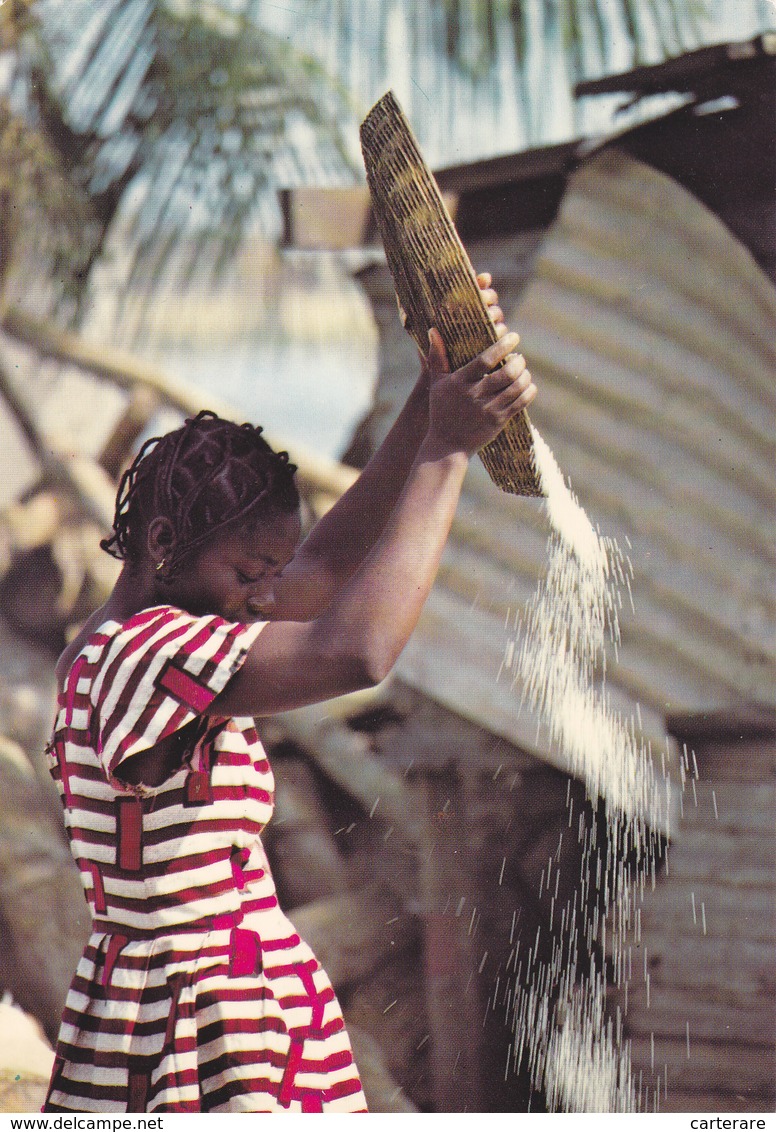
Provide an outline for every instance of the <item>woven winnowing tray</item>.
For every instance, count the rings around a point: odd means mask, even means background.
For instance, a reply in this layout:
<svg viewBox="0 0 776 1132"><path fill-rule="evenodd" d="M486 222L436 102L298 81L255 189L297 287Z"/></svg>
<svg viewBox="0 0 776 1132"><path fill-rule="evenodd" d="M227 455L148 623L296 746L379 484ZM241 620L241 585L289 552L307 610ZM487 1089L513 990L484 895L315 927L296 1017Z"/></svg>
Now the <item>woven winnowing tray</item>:
<svg viewBox="0 0 776 1132"><path fill-rule="evenodd" d="M370 193L405 326L424 354L428 351L428 330L435 326L441 334L453 370L461 368L498 339L480 291L476 276L434 179L423 158L411 128L393 93L389 91L372 109L361 125L361 142ZM502 432L479 452L491 479L505 492L534 497L542 495L534 463L532 440L527 414L523 411L509 422Z"/></svg>

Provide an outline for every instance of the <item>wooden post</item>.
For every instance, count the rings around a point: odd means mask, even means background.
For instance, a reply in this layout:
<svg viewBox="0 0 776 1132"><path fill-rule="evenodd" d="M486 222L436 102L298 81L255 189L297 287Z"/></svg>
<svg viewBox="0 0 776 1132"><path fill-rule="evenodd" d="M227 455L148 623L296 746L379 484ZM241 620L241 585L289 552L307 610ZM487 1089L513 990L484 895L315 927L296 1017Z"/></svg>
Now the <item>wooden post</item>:
<svg viewBox="0 0 776 1132"><path fill-rule="evenodd" d="M419 776L418 791L426 819L420 864L420 886L425 932L425 958L427 1007L431 1036L432 1093L436 1112L482 1111L479 1064L482 1017L477 989L477 975L469 924L476 913L469 898L470 864L467 846L466 823L457 771L450 768L441 773L425 772Z"/></svg>

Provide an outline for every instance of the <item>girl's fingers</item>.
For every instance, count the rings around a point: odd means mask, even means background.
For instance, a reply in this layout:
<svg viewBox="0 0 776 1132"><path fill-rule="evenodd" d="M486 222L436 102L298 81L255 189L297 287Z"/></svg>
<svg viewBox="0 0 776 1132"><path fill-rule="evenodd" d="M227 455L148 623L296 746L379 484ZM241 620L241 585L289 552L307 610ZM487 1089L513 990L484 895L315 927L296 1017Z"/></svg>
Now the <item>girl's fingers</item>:
<svg viewBox="0 0 776 1132"><path fill-rule="evenodd" d="M512 415L528 407L536 397L537 391L529 371L525 370L517 381L512 383L493 398L489 406L490 410L498 414Z"/></svg>
<svg viewBox="0 0 776 1132"><path fill-rule="evenodd" d="M477 273L477 281L479 286L484 290L491 287L492 281L492 275L488 272Z"/></svg>
<svg viewBox="0 0 776 1132"><path fill-rule="evenodd" d="M479 381L483 376L500 367L509 354L515 351L519 343L519 336L511 331L498 338L497 342L487 348L462 371L466 376L467 381Z"/></svg>
<svg viewBox="0 0 776 1132"><path fill-rule="evenodd" d="M440 333L435 327L429 330L428 338L429 342L429 351L427 359L427 363L430 369L437 373L450 373L450 368L443 340Z"/></svg>
<svg viewBox="0 0 776 1132"><path fill-rule="evenodd" d="M508 388L515 382L520 380L526 369L526 361L522 355L512 355L502 367L486 375L481 382L482 391L487 396L494 396L498 393Z"/></svg>

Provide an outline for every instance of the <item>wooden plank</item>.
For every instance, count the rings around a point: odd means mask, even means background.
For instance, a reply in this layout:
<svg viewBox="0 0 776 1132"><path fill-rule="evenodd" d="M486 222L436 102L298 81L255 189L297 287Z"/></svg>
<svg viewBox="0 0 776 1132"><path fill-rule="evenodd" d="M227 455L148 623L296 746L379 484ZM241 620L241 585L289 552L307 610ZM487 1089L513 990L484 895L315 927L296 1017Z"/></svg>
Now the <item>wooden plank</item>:
<svg viewBox="0 0 776 1132"><path fill-rule="evenodd" d="M678 1088L687 1091L704 1091L710 1089L739 1089L767 1094L774 1086L773 1060L774 1050L770 1045L741 1047L715 1041L690 1040L690 1057L687 1056L687 1038L683 1034L681 1038L655 1037L655 1070L663 1071L663 1065L669 1066L669 1093ZM648 1038L638 1036L631 1039L631 1054L638 1071L652 1065L652 1044Z"/></svg>
<svg viewBox="0 0 776 1132"><path fill-rule="evenodd" d="M667 1113L699 1113L712 1114L755 1113L762 1114L771 1112L773 1108L773 1093L746 1095L731 1084L730 1090L726 1090L721 1086L716 1090L712 1088L698 1091L674 1090L670 1091L667 1103L661 1103L660 1110Z"/></svg>
<svg viewBox="0 0 776 1132"><path fill-rule="evenodd" d="M64 840L61 811L55 811L50 789L44 788L22 748L0 734L0 922L2 926L2 948L0 952L0 986L11 993L16 1003L39 1020L49 1040L54 1042L59 1027L65 996L90 930L91 919L76 866Z"/></svg>
<svg viewBox="0 0 776 1132"><path fill-rule="evenodd" d="M772 1043L776 1021L776 1007L772 998L764 1000L762 994L739 993L724 987L701 995L692 989L655 985L650 987L650 1004L646 1008L646 997L641 984L635 984L629 990L629 1009L626 1020L626 1030L628 1034L672 1036L679 1041L685 1033L685 1023L689 1020L691 1047L693 1038L735 1044L767 1045Z"/></svg>
<svg viewBox="0 0 776 1132"><path fill-rule="evenodd" d="M670 947L672 939L682 936L695 938L700 946L705 939L732 938L766 942L773 940L776 922L773 917L776 888L757 886L737 888L714 880L699 883L692 880L677 882L673 877L659 882L659 887L645 899L642 909L642 942L648 947ZM704 937L704 912L706 929Z"/></svg>
<svg viewBox="0 0 776 1132"><path fill-rule="evenodd" d="M66 453L61 455L54 451L41 434L32 415L9 381L0 365L0 395L34 456L40 464L41 472L72 494L82 508L86 516L92 519L102 532L111 530L115 501L115 493L112 483L102 469L89 458Z"/></svg>
<svg viewBox="0 0 776 1132"><path fill-rule="evenodd" d="M773 838L765 842L760 838L732 836L719 831L695 830L687 852L670 854L670 872L672 883L680 879L715 883L721 877L727 885L744 887L757 887L767 890L772 887L774 874Z"/></svg>
<svg viewBox="0 0 776 1132"><path fill-rule="evenodd" d="M711 1112L732 1111L719 1102L712 1106L695 1103L706 1094L735 1098L736 1094L743 1098L761 1097L765 1101L774 1095L774 1052L772 1046L743 1045L739 1046L691 1039L688 1059L686 1038L655 1037L654 1046L655 1072L665 1075L665 1065L668 1069L668 1103L663 1107L664 1111L685 1111L690 1110ZM646 1081L652 1077L652 1043L648 1037L636 1036L631 1039L631 1053L636 1079L640 1071ZM759 1110L770 1111L770 1105ZM676 1107L685 1102L686 1108Z"/></svg>
<svg viewBox="0 0 776 1132"><path fill-rule="evenodd" d="M424 842L420 857L422 906L424 923L426 1006L431 1034L430 1062L433 1085L434 1111L457 1112L461 1110L461 1098L465 1096L467 1109L481 1111L479 1052L482 1013L477 991L476 969L472 938L467 932L468 917L462 915L460 899L471 887L471 863L468 855L464 809L455 772L451 770L448 774L422 774L416 786L426 814ZM449 818L439 821L438 814L450 814Z"/></svg>
<svg viewBox="0 0 776 1132"><path fill-rule="evenodd" d="M454 750L470 769L481 769L492 775L496 772L510 782L518 783L528 775L540 774L544 765L531 755L458 712L454 712L398 679L393 687L393 701L402 720L401 725L378 739L378 754L381 761L407 777L414 769L441 770L449 765Z"/></svg>
<svg viewBox="0 0 776 1132"><path fill-rule="evenodd" d="M372 755L365 737L351 730L327 710L325 703L273 716L273 723L311 758L324 774L340 786L363 806L367 812L379 812L381 818L394 826L397 838L404 838L412 846L419 844L422 835L421 824L413 810L410 796L402 779L387 769Z"/></svg>
<svg viewBox="0 0 776 1132"><path fill-rule="evenodd" d="M99 460L100 465L114 480L118 480L129 457L136 443L159 406L159 398L157 393L143 386L138 386L131 391L126 409L114 426L113 431L103 445Z"/></svg>
<svg viewBox="0 0 776 1132"><path fill-rule="evenodd" d="M704 738L700 741L691 742L687 745L694 748L703 781L707 780L714 785L725 783L763 782L771 780L776 773L776 742L771 738L750 738L744 735L739 737L734 735L726 738Z"/></svg>
<svg viewBox="0 0 776 1132"><path fill-rule="evenodd" d="M688 924L673 937L664 936L658 942L646 928L642 928L642 946L633 950L634 975L629 994L634 996L634 1002L646 995L641 985L643 980L643 955L647 954L651 988L662 987L693 991L712 996L723 986L729 994L772 997L776 989L776 964L774 957L773 941L751 939L739 921L737 933L726 933L718 919L715 924L715 933L711 935L710 912L707 905L706 915L709 934L703 935L699 914L697 924L693 924L691 915Z"/></svg>
<svg viewBox="0 0 776 1132"><path fill-rule="evenodd" d="M773 858L776 810L776 784L766 783L746 783L726 784L702 778L695 783L694 793L690 781L685 788L684 800L687 836L693 836L694 832L763 838L763 849L766 856Z"/></svg>
<svg viewBox="0 0 776 1132"><path fill-rule="evenodd" d="M430 1090L428 1080L429 1028L424 1006L422 959L419 950L400 954L380 967L370 978L354 987L347 997L346 1020L349 1035L353 1026L367 1032L379 1042L388 1070L412 1097L413 1101L425 1110L430 1103Z"/></svg>
<svg viewBox="0 0 776 1132"><path fill-rule="evenodd" d="M346 1016L347 1029L370 1113L399 1113L418 1112L417 1108L406 1095L391 1073L384 1044L377 1041L369 1032L350 1022Z"/></svg>
<svg viewBox="0 0 776 1132"><path fill-rule="evenodd" d="M29 345L42 357L49 357L73 365L103 380L109 380L120 388L131 390L138 385L157 393L164 402L186 413L195 414L202 408L202 393L124 352L116 350L102 343L92 342L47 323L40 322L15 309L6 309L0 316L0 326L10 336ZM288 443L281 437L268 435L267 439L275 449L287 449L293 462L298 465L298 477L302 486L338 497L356 480L358 472L296 443ZM207 405L220 415L232 420L236 414L233 407L208 393Z"/></svg>

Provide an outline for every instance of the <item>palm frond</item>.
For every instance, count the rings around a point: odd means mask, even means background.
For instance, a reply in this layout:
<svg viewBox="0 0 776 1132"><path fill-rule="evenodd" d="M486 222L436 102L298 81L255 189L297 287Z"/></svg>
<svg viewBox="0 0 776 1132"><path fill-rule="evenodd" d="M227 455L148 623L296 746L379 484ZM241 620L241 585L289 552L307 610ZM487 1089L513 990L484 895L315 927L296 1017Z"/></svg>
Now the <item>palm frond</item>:
<svg viewBox="0 0 776 1132"><path fill-rule="evenodd" d="M7 50L16 48L20 40L36 23L36 17L33 10L37 0L6 0L0 7L0 50Z"/></svg>
<svg viewBox="0 0 776 1132"><path fill-rule="evenodd" d="M183 240L210 247L214 270L225 263L248 226L260 195L276 183L350 176L348 159L336 124L340 94L327 79L321 65L222 5L207 3L166 3L161 0L70 0L66 6L53 0L41 0L38 6L40 21L29 56L33 90L43 125L74 179L92 201L103 228L93 254L99 254L114 218L132 202L129 281L150 284L161 272L160 256ZM309 123L313 145L297 143L301 123Z"/></svg>
<svg viewBox="0 0 776 1132"><path fill-rule="evenodd" d="M29 271L34 264L51 283L49 298L52 304L72 301L80 286L85 263L83 248L89 241L89 232L95 230L95 220L86 197L70 179L57 151L50 144L45 135L28 120L13 111L7 99L0 99L0 292L6 300L5 287L11 277L29 278Z"/></svg>

